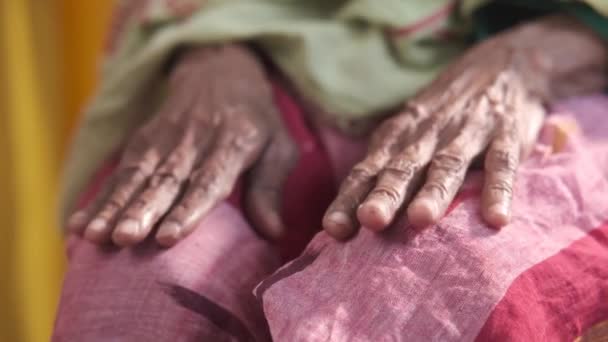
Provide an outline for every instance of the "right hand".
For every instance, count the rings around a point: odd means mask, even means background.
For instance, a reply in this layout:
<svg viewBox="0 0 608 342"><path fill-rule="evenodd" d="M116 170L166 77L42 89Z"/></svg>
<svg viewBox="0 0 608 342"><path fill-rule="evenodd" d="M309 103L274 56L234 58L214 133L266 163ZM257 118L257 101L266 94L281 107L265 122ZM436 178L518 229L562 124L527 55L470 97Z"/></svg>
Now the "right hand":
<svg viewBox="0 0 608 342"><path fill-rule="evenodd" d="M68 222L69 229L83 233L88 240L101 243L112 240L116 245L127 246L142 242L158 224L156 239L162 246L171 246L191 232L199 221L217 204L228 196L240 175L251 167L245 197L247 211L253 223L265 237L278 238L285 232L280 217L281 187L295 161L297 151L282 123L272 95L271 87L260 64L250 52L237 45L217 48L195 48L183 53L171 75L169 96L160 112L130 137L118 167L106 187L88 207L72 215Z"/></svg>

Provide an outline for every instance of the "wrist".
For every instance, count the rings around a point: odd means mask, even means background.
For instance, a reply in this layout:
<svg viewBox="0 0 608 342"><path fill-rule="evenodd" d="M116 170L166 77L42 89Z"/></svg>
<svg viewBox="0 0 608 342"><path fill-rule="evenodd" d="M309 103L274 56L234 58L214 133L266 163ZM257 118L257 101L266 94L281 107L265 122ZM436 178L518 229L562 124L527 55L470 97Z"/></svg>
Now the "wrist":
<svg viewBox="0 0 608 342"><path fill-rule="evenodd" d="M211 80L215 78L228 79L236 77L245 82L248 80L255 82L265 79L263 67L254 53L243 44L231 43L218 45L200 46L185 47L179 54L170 75L171 83L177 82L186 78L194 77L198 79L203 78L207 80Z"/></svg>
<svg viewBox="0 0 608 342"><path fill-rule="evenodd" d="M530 23L519 26L496 37L510 52L513 56L513 67L524 79L527 85L535 85L537 89L530 89L534 92L538 92L540 96L551 99L557 97L574 95L587 91L601 90L608 82L608 78L603 76L608 74L608 50L606 44L599 35L582 23L575 19L564 15L555 15L546 17ZM562 86L565 81L571 85L566 91ZM577 84L572 86L573 78L578 78Z"/></svg>

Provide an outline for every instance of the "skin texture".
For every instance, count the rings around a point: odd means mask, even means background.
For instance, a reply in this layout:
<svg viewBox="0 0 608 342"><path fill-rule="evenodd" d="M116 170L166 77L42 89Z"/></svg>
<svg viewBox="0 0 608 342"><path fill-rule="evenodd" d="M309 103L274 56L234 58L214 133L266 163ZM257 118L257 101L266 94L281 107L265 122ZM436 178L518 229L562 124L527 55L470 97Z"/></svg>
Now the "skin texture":
<svg viewBox="0 0 608 342"><path fill-rule="evenodd" d="M580 94L600 89L606 85L606 48L593 32L568 17L553 16L521 26L475 46L449 67L432 83L407 103L403 111L392 116L375 130L365 159L356 165L344 182L323 220L324 229L339 240L349 238L362 226L377 231L385 229L401 211L406 211L409 220L415 227L425 227L439 220L458 191L471 164L477 159L483 159L485 182L482 197L482 215L489 224L498 227L508 224L511 214L512 189L518 165L533 143L544 116L543 104L555 98ZM119 166L108 186L89 207L75 213L68 221L68 227L91 241L102 243L112 241L121 247L136 244L154 232L159 245L171 246L188 234L199 220L230 193L238 177L247 170L246 207L250 219L263 235L272 239L280 237L284 231L279 214L281 187L296 158L296 149L281 123L262 66L246 48L235 44L218 47L190 48L178 60L170 76L169 96L163 108L151 120L134 132L128 142Z"/></svg>
<svg viewBox="0 0 608 342"><path fill-rule="evenodd" d="M86 239L100 243L112 241L119 246L134 245L153 233L160 245L171 246L191 232L199 220L230 193L239 177L245 170L249 170L245 200L250 219L263 235L271 239L281 237L283 230L279 215L280 189L297 156L297 151L284 128L274 104L270 85L264 74L263 68L252 53L242 46L229 45L220 47L191 48L180 56L170 76L169 95L163 107L150 121L135 131L127 144L118 167L106 188L90 206L70 216L68 226L74 232L82 233Z"/></svg>
<svg viewBox="0 0 608 342"><path fill-rule="evenodd" d="M491 226L500 227L508 223L511 216L511 200L517 167L534 142L544 116L543 104L553 99L602 89L606 84L606 50L602 41L591 31L572 19L554 15L514 29L475 46L443 72L436 80L407 103L403 111L393 116L380 125L373 134L367 156L355 166L343 183L336 198L329 208L323 220L324 229L331 235L339 239L349 238L362 226L379 232L390 225L401 210L405 210L409 221L415 227L422 228L438 221L443 215L462 184L467 171L476 158L482 158L485 172L485 180L482 196L482 215Z"/></svg>

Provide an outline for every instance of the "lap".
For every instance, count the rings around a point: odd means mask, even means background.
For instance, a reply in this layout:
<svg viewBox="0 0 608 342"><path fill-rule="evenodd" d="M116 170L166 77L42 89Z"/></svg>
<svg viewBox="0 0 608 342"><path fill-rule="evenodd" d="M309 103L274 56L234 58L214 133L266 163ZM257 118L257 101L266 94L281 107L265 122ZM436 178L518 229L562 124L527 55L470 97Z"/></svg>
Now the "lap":
<svg viewBox="0 0 608 342"><path fill-rule="evenodd" d="M72 236L68 244L69 254L69 268L65 278L53 339L59 341L87 340L92 341L125 340L134 341L169 340L195 340L197 336L212 337L216 340L239 340L248 334L263 339L266 335L264 319L252 292L253 287L278 267L279 259L275 251L269 244L257 237L237 210L227 204L221 204L204 220L192 235L171 249L160 249L152 240L134 248L119 250L109 246L101 247Z"/></svg>
<svg viewBox="0 0 608 342"><path fill-rule="evenodd" d="M601 223L601 195L608 192L608 186L593 157L585 154L571 153L529 163L523 168L517 191L515 224L500 232L492 232L479 221L477 197L474 177L457 207L434 228L421 233L405 229L407 223L404 219L382 236L365 231L347 244L335 243L321 232L301 256L260 284L257 290L274 338L278 340L323 339L343 336L343 340L380 340L390 333L399 341L404 337L474 337L487 326L500 301L509 303L508 293L519 279L536 265L541 264L582 238ZM275 252L257 237L237 210L225 204L215 210L190 237L170 250L160 250L150 242L131 250L106 250L76 239L70 243L70 268L65 281L56 327L56 340L70 340L69 336L113 338L119 336L130 336L132 340L145 340L151 336L195 336L205 328L209 334L233 338L244 331L263 335L264 319L251 293L256 284L275 270L279 263ZM339 152L344 145L356 156L362 148L335 135L325 141L336 175L342 174L356 158L345 157ZM308 197L292 190L286 202L292 221L311 229L312 222L303 209L314 199L314 194ZM218 315L217 306L224 309L219 315L237 316L229 328L218 327L210 312ZM206 303L195 309L183 304L183 298L193 298ZM303 190L314 191L315 176Z"/></svg>
<svg viewBox="0 0 608 342"><path fill-rule="evenodd" d="M604 266L608 260L608 218L604 199L608 191L607 163L608 147L604 133L598 134L597 126L608 126L605 119L607 97L599 96L563 103L558 109L577 120L583 134L594 132L586 137L573 137L572 145L561 154L546 155L541 148L520 169L515 191L513 222L501 230L492 230L482 222L478 211L480 175L472 175L456 201L453 210L436 225L423 231L411 230L404 216L382 235L363 230L349 243L337 243L324 233L319 233L299 258L290 263L258 286L257 296L261 298L272 335L276 340L337 341L448 341L487 340L573 340L599 321L608 319L608 270Z"/></svg>

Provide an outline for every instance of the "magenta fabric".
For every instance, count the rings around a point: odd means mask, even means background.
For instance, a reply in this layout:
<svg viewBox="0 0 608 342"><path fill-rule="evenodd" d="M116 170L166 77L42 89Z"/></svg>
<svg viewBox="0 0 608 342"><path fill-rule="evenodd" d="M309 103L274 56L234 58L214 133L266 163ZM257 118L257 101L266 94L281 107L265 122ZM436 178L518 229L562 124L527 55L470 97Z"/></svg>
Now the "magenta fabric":
<svg viewBox="0 0 608 342"><path fill-rule="evenodd" d="M239 213L228 205L221 205L202 222L200 228L176 248L161 251L151 240L138 248L120 250L111 247L101 248L90 243L74 238L69 243L69 268L65 278L52 341L231 341L268 340L268 333L257 303L251 294L251 288L278 266L278 258L266 243L257 238Z"/></svg>
<svg viewBox="0 0 608 342"><path fill-rule="evenodd" d="M604 224L549 258L521 274L509 288L507 292L495 308L477 337L477 341L576 341L577 337L584 336L581 342L607 341L608 335L608 278L608 224ZM592 329L597 325L604 329Z"/></svg>
<svg viewBox="0 0 608 342"><path fill-rule="evenodd" d="M607 172L608 142L608 97L598 95L564 102L557 107L560 117L575 117L586 135L571 139L569 148L563 153L546 155L547 148L539 145L531 158L520 168L515 193L513 222L499 231L488 228L479 218L479 201L480 175L470 176L455 208L436 225L420 232L410 229L404 217L383 235L362 230L355 239L347 243L336 242L323 233L317 235L301 256L282 268L257 287L256 294L261 299L273 339L277 341L470 341L478 338L483 341L540 341L571 340L599 321L607 319L608 265L604 263L608 248L604 232L596 233L608 217L608 176ZM580 243L594 246L597 256L585 255ZM581 283L577 283L573 268L581 272ZM518 286L521 277L536 280ZM508 292L512 285L527 289ZM531 329L533 334L522 333L522 326ZM550 258L564 252L566 257ZM556 301L550 305L546 302L550 297ZM498 305L504 297L506 304Z"/></svg>
<svg viewBox="0 0 608 342"><path fill-rule="evenodd" d="M597 321L608 319L604 306L594 305L594 299L606 300L605 266L589 266L604 259L579 256L585 245L605 253L606 244L599 230L608 218L607 201L608 134L608 97L597 95L564 102L556 107L561 116L571 116L578 120L586 136L573 139L567 152L548 156L541 144L520 171L516 193L514 223L497 233L480 222L478 211L479 174L471 175L449 215L434 227L419 233L409 229L404 218L383 234L373 234L364 230L352 241L339 244L320 232L298 258L276 271L283 258L298 255L306 242L319 228L320 217L340 180L365 151L365 142L345 138L331 131L316 132L307 126L299 107L280 87L275 88L276 99L303 156L287 183L283 214L293 233L276 248L258 238L239 210L239 191L213 211L187 239L168 251L157 248L151 240L136 248L123 250L95 246L72 236L68 242L69 266L64 283L52 341L418 341L517 340L521 337L568 336L579 334ZM581 286L570 285L577 279L573 272L559 272L564 253L580 262L569 269L590 270ZM580 310L553 317L551 310L561 313L569 309L558 298L587 298L584 293L592 293ZM555 327L548 322L555 317L578 321L556 335L543 335L537 332ZM110 162L84 197L90 198L112 167ZM547 298L549 291L556 300L550 311L539 298ZM537 335L519 335L507 326L532 331ZM546 297L521 297L522 292L536 291ZM578 312L589 319L576 319Z"/></svg>
<svg viewBox="0 0 608 342"><path fill-rule="evenodd" d="M271 340L261 308L252 291L256 284L279 267L281 260L297 257L319 228L317 224L335 192L335 175L321 139L307 126L300 108L277 81L275 88L275 98L291 135L297 142L300 153L298 164L287 181L282 214L290 233L276 246L272 246L257 236L240 211L240 184L235 190L229 200L217 207L187 239L167 251L159 248L151 241L146 241L142 246L122 250L110 247L99 247L72 235L67 243L69 264L63 287L52 341L178 341ZM113 156L100 170L88 189L82 195L81 206L90 201L99 190L118 161Z"/></svg>

